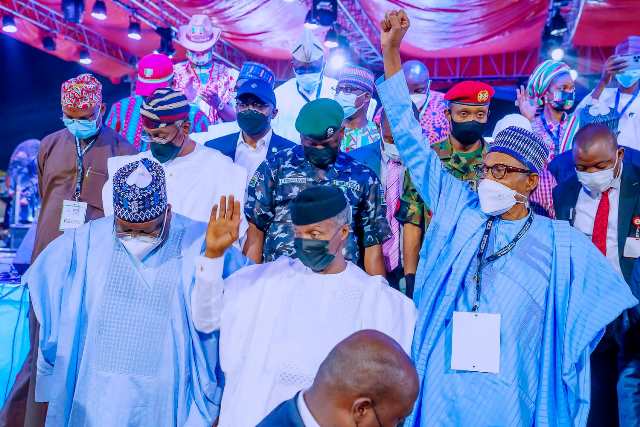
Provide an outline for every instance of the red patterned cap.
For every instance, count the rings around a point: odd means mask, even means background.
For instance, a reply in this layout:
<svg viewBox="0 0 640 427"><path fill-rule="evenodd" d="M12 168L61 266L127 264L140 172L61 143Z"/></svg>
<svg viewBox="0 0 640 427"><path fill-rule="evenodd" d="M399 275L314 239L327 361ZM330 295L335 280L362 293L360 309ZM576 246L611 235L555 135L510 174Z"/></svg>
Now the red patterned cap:
<svg viewBox="0 0 640 427"><path fill-rule="evenodd" d="M63 82L61 89L61 103L63 108L70 107L78 109L83 109L89 107L93 107L102 103L102 85L92 74L86 73Z"/></svg>
<svg viewBox="0 0 640 427"><path fill-rule="evenodd" d="M144 97L149 96L157 89L166 87L168 82L173 78L173 64L170 58L163 54L158 54L152 53L141 58L138 64L138 72L135 93Z"/></svg>
<svg viewBox="0 0 640 427"><path fill-rule="evenodd" d="M445 95L445 99L450 102L469 105L488 105L495 92L495 90L489 85L485 83L477 81L463 81L453 86Z"/></svg>

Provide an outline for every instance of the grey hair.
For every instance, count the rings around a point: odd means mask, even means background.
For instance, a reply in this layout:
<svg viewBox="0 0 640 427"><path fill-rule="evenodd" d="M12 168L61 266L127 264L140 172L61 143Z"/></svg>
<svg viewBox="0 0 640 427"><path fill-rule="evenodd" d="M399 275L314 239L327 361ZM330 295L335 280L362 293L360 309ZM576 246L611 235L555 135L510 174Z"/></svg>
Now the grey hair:
<svg viewBox="0 0 640 427"><path fill-rule="evenodd" d="M350 225L352 220L352 213L351 208L349 204L347 204L347 206L342 211L332 218L333 221L340 227L344 225Z"/></svg>

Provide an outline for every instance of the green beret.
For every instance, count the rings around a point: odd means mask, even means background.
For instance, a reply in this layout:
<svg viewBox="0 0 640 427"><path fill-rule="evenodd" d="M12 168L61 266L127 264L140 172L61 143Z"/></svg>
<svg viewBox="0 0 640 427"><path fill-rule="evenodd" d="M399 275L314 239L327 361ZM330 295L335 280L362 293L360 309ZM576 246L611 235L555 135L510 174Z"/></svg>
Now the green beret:
<svg viewBox="0 0 640 427"><path fill-rule="evenodd" d="M297 131L303 136L316 140L323 140L329 138L342 127L342 123L344 119L344 112L341 106L334 100L326 98L320 98L307 103L303 106L296 120L295 126Z"/></svg>

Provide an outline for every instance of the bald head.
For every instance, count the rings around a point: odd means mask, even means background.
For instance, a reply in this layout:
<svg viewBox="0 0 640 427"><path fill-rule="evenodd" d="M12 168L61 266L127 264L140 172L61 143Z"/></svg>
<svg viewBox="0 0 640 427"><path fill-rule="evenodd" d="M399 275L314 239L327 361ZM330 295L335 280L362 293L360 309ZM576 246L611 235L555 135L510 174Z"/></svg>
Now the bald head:
<svg viewBox="0 0 640 427"><path fill-rule="evenodd" d="M412 60L405 62L402 66L403 71L410 93L426 93L427 89L428 89L429 73L428 69L424 63L416 60Z"/></svg>
<svg viewBox="0 0 640 427"><path fill-rule="evenodd" d="M579 130L575 135L573 147L573 156L577 171L584 172L595 172L616 167L615 174L617 175L624 152L624 150L618 147L616 135L604 124L589 124Z"/></svg>
<svg viewBox="0 0 640 427"><path fill-rule="evenodd" d="M313 386L304 395L312 400L310 408L316 417L312 407L315 402L317 411L323 413L319 418L326 417L321 425L332 425L336 426L349 425L355 419L359 425L378 425L374 422L378 417L383 425L395 425L401 419L409 414L417 397L419 386L417 374L412 362L399 344L387 335L373 330L363 330L354 334L337 344L322 363L315 378Z"/></svg>

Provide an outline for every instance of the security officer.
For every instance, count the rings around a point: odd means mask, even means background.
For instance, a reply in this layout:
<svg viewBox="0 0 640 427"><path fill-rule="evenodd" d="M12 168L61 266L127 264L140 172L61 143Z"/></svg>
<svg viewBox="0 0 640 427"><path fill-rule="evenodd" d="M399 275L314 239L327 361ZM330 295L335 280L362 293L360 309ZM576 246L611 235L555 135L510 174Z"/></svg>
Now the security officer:
<svg viewBox="0 0 640 427"><path fill-rule="evenodd" d="M494 93L493 87L481 82L463 81L453 86L444 97L450 105L445 114L451 126L451 135L431 146L445 166L456 178L474 183L477 176L477 168L481 163L485 147L482 135L488 119L489 104ZM422 200L406 172L400 204L396 219L403 224L403 239L404 269L408 296L412 297L414 283L423 236L431 217L431 213Z"/></svg>
<svg viewBox="0 0 640 427"><path fill-rule="evenodd" d="M291 221L289 204L302 190L315 185L333 185L342 189L351 207L351 227L349 241L345 247L347 259L363 267L371 275L385 275L381 245L391 234L385 215L386 211L380 180L372 170L340 151L340 145L344 132L343 122L344 114L342 107L334 100L322 98L310 102L302 108L295 123L296 129L300 133L302 144L280 153L262 163L249 183L245 214L249 222L249 232L244 248L245 254L256 262L273 261L281 255L294 256L294 229Z"/></svg>

